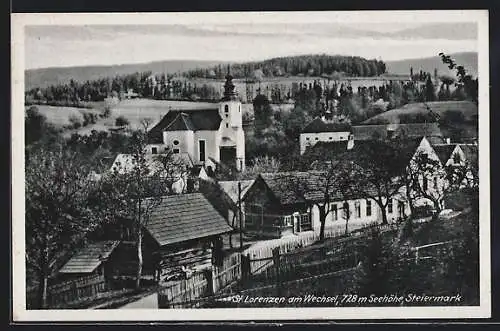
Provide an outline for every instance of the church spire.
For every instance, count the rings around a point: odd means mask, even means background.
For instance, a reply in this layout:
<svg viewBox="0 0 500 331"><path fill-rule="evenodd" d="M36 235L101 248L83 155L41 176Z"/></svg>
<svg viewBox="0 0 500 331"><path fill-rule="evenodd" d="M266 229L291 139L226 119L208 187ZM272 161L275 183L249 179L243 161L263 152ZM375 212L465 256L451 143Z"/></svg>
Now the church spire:
<svg viewBox="0 0 500 331"><path fill-rule="evenodd" d="M232 81L233 77L230 73L230 66L228 63L228 72L226 76L226 81L224 85L224 95L223 100L236 100L236 96L235 87L234 83Z"/></svg>

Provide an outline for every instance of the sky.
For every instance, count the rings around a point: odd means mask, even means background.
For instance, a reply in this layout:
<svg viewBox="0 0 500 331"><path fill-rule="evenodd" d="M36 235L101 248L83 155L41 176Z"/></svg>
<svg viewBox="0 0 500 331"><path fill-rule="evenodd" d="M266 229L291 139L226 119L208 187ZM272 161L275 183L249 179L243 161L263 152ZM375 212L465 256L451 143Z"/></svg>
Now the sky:
<svg viewBox="0 0 500 331"><path fill-rule="evenodd" d="M323 20L303 20L274 21L270 20L229 22L211 20L196 22L190 21L184 24L182 20L173 20L164 24L143 24L25 25L25 69L52 67L125 64L167 60L204 60L237 62L256 61L274 57L307 54L351 55L387 61L434 56L441 52L448 53L478 51L478 29L476 23L464 21L454 22L439 21L423 22L404 20L397 22L358 22Z"/></svg>

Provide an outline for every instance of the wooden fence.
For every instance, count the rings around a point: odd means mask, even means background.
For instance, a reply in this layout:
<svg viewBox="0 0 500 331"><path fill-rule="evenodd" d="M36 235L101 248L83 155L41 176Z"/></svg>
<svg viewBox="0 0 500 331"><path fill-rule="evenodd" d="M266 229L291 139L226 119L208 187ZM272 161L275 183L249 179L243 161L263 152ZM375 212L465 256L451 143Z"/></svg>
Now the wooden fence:
<svg viewBox="0 0 500 331"><path fill-rule="evenodd" d="M375 227L380 231L392 230L394 225L377 225L369 224L364 226L352 227L353 231L350 236L345 236L345 230L336 229L325 233L325 238L338 238L338 240L328 240L318 245L310 246L319 239L319 235L313 233L300 236L292 237L288 240L274 241L275 245L268 245L246 249L243 255L235 254L227 257L223 262L222 266L197 274L189 279L175 282L160 289L158 293L158 300L159 308L183 308L200 307L212 297L223 295L232 292L232 286L238 289L239 294L247 288L262 285L279 288L283 282L290 282L299 279L309 279L311 275L326 274L330 275L341 270L350 270L358 264L360 257L358 253L358 242L357 238L361 239L369 228ZM224 290L230 287L230 291Z"/></svg>
<svg viewBox="0 0 500 331"><path fill-rule="evenodd" d="M103 275L90 275L62 282L52 285L47 288L47 295L48 307L51 308L59 307L66 304L88 298L95 297L98 293L106 291L107 285ZM36 290L27 293L27 309L32 309L37 307L38 296Z"/></svg>

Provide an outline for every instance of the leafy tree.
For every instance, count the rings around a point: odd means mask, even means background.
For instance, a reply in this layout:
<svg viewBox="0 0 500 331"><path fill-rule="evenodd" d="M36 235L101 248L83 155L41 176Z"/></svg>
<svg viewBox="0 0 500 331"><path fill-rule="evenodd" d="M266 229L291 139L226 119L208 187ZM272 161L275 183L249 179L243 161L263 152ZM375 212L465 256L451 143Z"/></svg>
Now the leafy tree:
<svg viewBox="0 0 500 331"><path fill-rule="evenodd" d="M266 155L267 156L259 156L254 158L249 166L247 166L244 172L240 173L239 178L242 179L252 179L256 178L258 174L263 173L267 173L272 172L270 173L278 172L281 167L281 162L275 157L270 156Z"/></svg>
<svg viewBox="0 0 500 331"><path fill-rule="evenodd" d="M464 67L465 66L457 65L454 59L444 53L440 52L439 55L443 63L448 65L449 69L456 70L456 77L457 75L458 84L463 86L466 93L471 100L477 104L478 102L478 78L474 79L470 74L469 75Z"/></svg>
<svg viewBox="0 0 500 331"><path fill-rule="evenodd" d="M47 308L48 291L49 280L60 266L61 260L91 232L98 226L101 220L100 214L89 201L92 184L89 178L89 170L84 161L75 154L62 148L58 149L48 149L42 146L29 150L26 159L26 190L25 194L26 204L25 226L26 232L26 256L27 270L34 270L38 281L38 295L40 307Z"/></svg>
<svg viewBox="0 0 500 331"><path fill-rule="evenodd" d="M253 102L254 116L254 122L256 134L259 135L265 129L271 126L272 122L273 109L272 108L267 97L264 95L260 94L256 96Z"/></svg>

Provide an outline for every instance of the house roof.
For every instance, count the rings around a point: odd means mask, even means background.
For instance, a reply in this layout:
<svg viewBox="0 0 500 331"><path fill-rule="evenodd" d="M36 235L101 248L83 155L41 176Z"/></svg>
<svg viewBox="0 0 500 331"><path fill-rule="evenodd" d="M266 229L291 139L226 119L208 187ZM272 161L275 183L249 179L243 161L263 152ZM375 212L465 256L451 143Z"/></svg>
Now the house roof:
<svg viewBox="0 0 500 331"><path fill-rule="evenodd" d="M344 123L329 123L325 122L320 118L316 118L308 124L306 126L302 131L302 133L308 133L331 132L350 132L351 127L350 124Z"/></svg>
<svg viewBox="0 0 500 331"><path fill-rule="evenodd" d="M460 149L461 148L465 155L468 161L472 163L477 165L478 163L478 147L477 145L465 144L459 144Z"/></svg>
<svg viewBox="0 0 500 331"><path fill-rule="evenodd" d="M106 259L107 259L118 245L120 241L101 241L89 244L80 250L74 255L71 258L59 271L59 273L69 274L70 273L91 273Z"/></svg>
<svg viewBox="0 0 500 331"><path fill-rule="evenodd" d="M384 139L388 139L388 131L394 131L394 136L402 136L408 138L434 137L438 137L442 138L442 133L437 122L433 122L431 123L420 123L398 124L367 125L361 125L353 126L352 129L354 140L363 140Z"/></svg>
<svg viewBox="0 0 500 331"><path fill-rule="evenodd" d="M318 202L324 200L325 192L327 188L330 197L330 201L340 201L346 198L351 199L359 198L360 195L353 192L349 193L345 192L345 197L339 186L334 184L330 185L324 184L327 179L326 172L322 171L311 171L303 172L295 171L293 172L265 173L260 174L256 182L259 180L263 181L268 188L281 205L287 205L311 202ZM375 191L370 190L370 194L375 194Z"/></svg>
<svg viewBox="0 0 500 331"><path fill-rule="evenodd" d="M150 143L163 143L163 131L184 131L188 130L192 131L207 130L211 131L218 130L222 119L221 118L217 108L206 108L208 109L170 110L148 133L148 139Z"/></svg>
<svg viewBox="0 0 500 331"><path fill-rule="evenodd" d="M432 146L442 164L444 165L450 158L452 153L456 147L456 145L454 144L435 144Z"/></svg>
<svg viewBox="0 0 500 331"><path fill-rule="evenodd" d="M157 242L161 246L173 244L185 241L223 234L232 231L232 229L223 217L210 203L201 193L187 194L164 196L158 205L153 208L150 218L146 225L147 230Z"/></svg>
<svg viewBox="0 0 500 331"><path fill-rule="evenodd" d="M224 191L231 199L234 203L238 203L238 183L241 182L242 195L242 199L243 199L246 193L252 184L253 184L254 180L243 180L241 181L220 181L218 182L220 186Z"/></svg>

